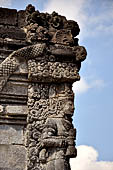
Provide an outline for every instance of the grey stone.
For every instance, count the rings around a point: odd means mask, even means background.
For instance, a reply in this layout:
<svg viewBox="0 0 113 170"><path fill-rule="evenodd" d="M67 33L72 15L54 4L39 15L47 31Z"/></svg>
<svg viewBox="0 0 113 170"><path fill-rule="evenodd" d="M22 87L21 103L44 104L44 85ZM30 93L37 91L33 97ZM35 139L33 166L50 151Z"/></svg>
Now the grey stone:
<svg viewBox="0 0 113 170"><path fill-rule="evenodd" d="M27 87L26 89L27 85L28 84L19 82L17 83L18 82L14 82L12 81L11 83L11 81L7 83L7 87L6 85L2 91L4 93L10 95L11 94L12 96L12 93L15 97L15 95L19 96L17 95L22 96L27 95ZM16 101L16 98L15 99Z"/></svg>
<svg viewBox="0 0 113 170"><path fill-rule="evenodd" d="M26 150L24 146L10 145L0 145L0 170L26 170L26 160L27 162L26 154Z"/></svg>
<svg viewBox="0 0 113 170"><path fill-rule="evenodd" d="M28 107L26 106L20 106L16 105L18 106L12 105L7 105L6 108L6 114L10 114L14 115L12 114L20 115L24 115L25 114L26 115L28 111Z"/></svg>
<svg viewBox="0 0 113 170"><path fill-rule="evenodd" d="M25 20L25 11L24 10L20 10L19 12L18 10L18 27L22 27L26 25Z"/></svg>
<svg viewBox="0 0 113 170"><path fill-rule="evenodd" d="M80 79L79 72L81 66L81 62L86 58L86 51L84 47L79 46L77 36L80 30L77 22L71 20L67 20L66 17L62 16L55 12L51 14L45 13L40 13L37 9L35 12L35 7L30 4L26 8L26 10L22 10L18 12L15 10L0 8L0 170L70 170L69 159L72 157L76 157L77 152L75 146L76 128L75 130L72 122L72 118L74 110L74 95L72 91L72 83ZM25 143L26 149L24 146L24 137L25 139Z"/></svg>
<svg viewBox="0 0 113 170"><path fill-rule="evenodd" d="M24 140L23 142L23 126L15 125L0 125L0 144L23 144Z"/></svg>
<svg viewBox="0 0 113 170"><path fill-rule="evenodd" d="M4 112L3 111L3 107L4 106L0 105L0 113Z"/></svg>
<svg viewBox="0 0 113 170"><path fill-rule="evenodd" d="M17 28L8 28L10 29L4 28L5 29L1 28L0 31L0 38L5 38L14 39L18 39L16 40L21 39L21 40L25 39L25 32L24 31Z"/></svg>
<svg viewBox="0 0 113 170"><path fill-rule="evenodd" d="M17 10L14 9L0 8L0 24L4 24L7 25L5 24L12 25L16 25L17 21Z"/></svg>

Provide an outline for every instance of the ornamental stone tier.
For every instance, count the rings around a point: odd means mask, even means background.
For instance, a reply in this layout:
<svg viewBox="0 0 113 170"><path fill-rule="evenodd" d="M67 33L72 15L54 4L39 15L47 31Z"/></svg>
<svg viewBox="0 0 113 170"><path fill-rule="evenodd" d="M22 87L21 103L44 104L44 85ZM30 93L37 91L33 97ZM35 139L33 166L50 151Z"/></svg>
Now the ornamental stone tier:
<svg viewBox="0 0 113 170"><path fill-rule="evenodd" d="M26 10L16 11L18 10L12 9L0 8L0 170L70 170L69 159L77 156L77 151L75 147L76 130L72 123L72 118L74 111L74 95L72 89L72 83L76 81L80 80L79 71L81 66L81 62L86 59L86 51L83 46L79 46L77 36L80 30L76 21L66 19L66 17L62 16L55 12L51 14L45 13L41 13L30 4L26 8Z"/></svg>

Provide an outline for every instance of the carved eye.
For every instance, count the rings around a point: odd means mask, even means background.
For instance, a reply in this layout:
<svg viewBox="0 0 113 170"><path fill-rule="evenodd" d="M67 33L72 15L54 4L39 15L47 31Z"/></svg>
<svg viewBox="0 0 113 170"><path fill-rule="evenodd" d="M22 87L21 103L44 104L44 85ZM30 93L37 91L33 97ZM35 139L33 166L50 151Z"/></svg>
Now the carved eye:
<svg viewBox="0 0 113 170"><path fill-rule="evenodd" d="M52 132L48 132L48 135L51 136L53 135Z"/></svg>

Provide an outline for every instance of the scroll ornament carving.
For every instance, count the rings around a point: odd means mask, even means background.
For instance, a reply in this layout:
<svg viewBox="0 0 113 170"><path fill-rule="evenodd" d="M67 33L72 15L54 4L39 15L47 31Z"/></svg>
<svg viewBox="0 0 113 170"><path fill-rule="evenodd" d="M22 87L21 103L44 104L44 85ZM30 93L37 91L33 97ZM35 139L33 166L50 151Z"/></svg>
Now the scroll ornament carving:
<svg viewBox="0 0 113 170"><path fill-rule="evenodd" d="M63 79L60 81L66 80L68 81L72 79L73 80L79 79L80 78L78 72L76 71L78 71L76 66L77 65L72 63L66 64L68 63L54 62L55 63L51 62L37 62L37 64L35 60L29 60L28 64L29 72L29 78L33 78L33 76L36 80L40 79L41 80L42 78L42 81L47 81L43 79L45 78L49 78L50 82L52 80Z"/></svg>
<svg viewBox="0 0 113 170"><path fill-rule="evenodd" d="M28 111L29 109L27 120L26 142L26 146L28 149L28 165L27 163L28 170L47 170L51 169L52 170L52 166L56 167L60 166L68 170L70 169L69 162L69 158L76 156L75 142L74 141L77 132L73 129L71 117L74 111L73 103L74 103L73 99L73 95L70 84L65 86L63 93L60 94L62 87L57 84L52 85L48 84L48 83L60 81L72 82L75 80L79 79L78 69L76 63L62 62L58 62L54 60L56 60L56 56L60 56L60 54L66 55L65 52L62 52L63 48L59 50L57 49L52 50L53 56L54 61L49 61L49 58L46 46L46 44L38 44L22 48L14 52L0 64L0 78L7 81L10 75L14 73L21 63L24 60L28 62L28 77L31 82L28 88ZM70 56L75 56L75 62L76 60L76 54L70 52L68 48ZM78 59L82 60L82 58L78 51ZM1 84L1 90L6 83L6 82L3 84ZM41 84L41 82L47 82L47 84ZM41 57L42 61L39 61ZM40 83L35 83L39 81Z"/></svg>
<svg viewBox="0 0 113 170"><path fill-rule="evenodd" d="M27 120L28 124L27 131L28 131L27 136L27 142L26 144L28 148L28 169L33 169L39 167L39 169L44 169L46 166L46 170L50 170L49 169L52 165L57 166L64 166L65 169L70 169L68 160L70 156L71 157L76 156L76 153L74 139L76 135L76 130L73 128L71 116L73 115L74 108L73 105L73 96L67 95L67 89L65 86L65 92L64 96L57 96L57 90L63 88L60 86L55 88L55 85L54 87L48 84L44 85L42 84L36 85L35 83L30 85L29 84L28 93L28 104L29 112ZM50 96L51 87L53 90L54 88L54 96ZM68 83L66 86L68 87Z"/></svg>
<svg viewBox="0 0 113 170"><path fill-rule="evenodd" d="M64 56L66 55L67 57L67 53L65 51L66 49L70 56L75 56L75 62L78 61L80 62L85 59L87 53L86 52L85 48L81 46L77 46L73 48L66 47L62 46L59 46L51 51L51 53L49 47L44 43L36 43L38 44L28 46L15 51L8 56L0 65L0 90L2 90L8 79L17 69L22 62L28 62L28 73L29 79L35 78L33 79L37 80L41 80L43 78L50 78L50 82L52 80L64 78L64 79L61 80L70 80L79 80L80 78L78 73L79 69L78 65L73 63L49 62L50 61L47 62L46 60L50 60L47 54L51 54L53 53L53 59L55 59L55 57L54 55L58 55L59 56L63 54ZM36 60L42 60L42 61L37 62ZM59 47L59 51L58 49ZM71 49L71 53L70 51Z"/></svg>
<svg viewBox="0 0 113 170"><path fill-rule="evenodd" d="M71 20L67 20L65 16L62 16L55 12L54 12L51 14L45 13L41 13L37 10L35 10L35 9L32 5L28 5L26 8L26 20L27 26L26 24L25 30L27 34L27 40L30 42L36 42L40 40L43 41L48 41L56 43L65 44L69 44L74 45L75 41L77 44L77 39L74 38L79 34L79 32L80 30L78 25L77 22Z"/></svg>
<svg viewBox="0 0 113 170"><path fill-rule="evenodd" d="M6 84L10 76L15 73L19 66L24 62L26 62L28 67L28 102L27 100L28 111L26 133L26 140L27 156L28 160L27 165L27 170L70 170L69 159L72 157L76 157L77 152L76 151L75 144L76 130L73 126L72 122L72 118L74 110L74 96L72 90L72 82L80 80L79 71L81 66L81 62L86 58L87 53L84 47L78 45L78 39L75 37L78 35L80 30L78 25L75 21L69 20L55 12L51 14L45 13L41 13L37 10L31 5L26 6L26 25L24 28L26 35L27 46L11 53L0 65L0 92Z"/></svg>

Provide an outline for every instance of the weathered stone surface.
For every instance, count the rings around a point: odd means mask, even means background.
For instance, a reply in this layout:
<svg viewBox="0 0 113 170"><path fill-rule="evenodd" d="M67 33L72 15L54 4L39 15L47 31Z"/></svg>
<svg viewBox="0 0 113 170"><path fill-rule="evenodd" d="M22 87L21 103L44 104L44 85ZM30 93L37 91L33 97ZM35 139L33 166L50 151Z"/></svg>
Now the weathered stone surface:
<svg viewBox="0 0 113 170"><path fill-rule="evenodd" d="M0 125L0 144L23 144L24 142L23 134L24 128L24 127L17 125L18 126L14 125Z"/></svg>
<svg viewBox="0 0 113 170"><path fill-rule="evenodd" d="M3 169L6 170L27 170L26 165L27 158L26 157L26 150L24 146L16 145L7 145L3 144L5 145L0 144L0 169L3 170Z"/></svg>
<svg viewBox="0 0 113 170"><path fill-rule="evenodd" d="M11 39L15 39L19 40L17 39L21 40L25 39L25 37L26 35L24 31L17 28L13 29L15 28L0 28L0 38L7 38Z"/></svg>
<svg viewBox="0 0 113 170"><path fill-rule="evenodd" d="M25 26L26 25L25 16L25 11L24 10L20 10L19 12L18 10L18 27L21 28Z"/></svg>
<svg viewBox="0 0 113 170"><path fill-rule="evenodd" d="M79 46L77 36L80 30L77 22L71 20L67 20L66 17L62 16L55 12L51 14L45 13L41 13L30 4L25 8L27 9L18 12L14 10L9 10L0 8L0 14L2 10L4 15L0 22L0 99L0 156L0 169L19 170L70 170L69 159L73 157L76 157L77 153L75 146L76 130L72 123L72 118L74 111L74 95L72 89L72 82L80 80L79 71L81 66L81 62L86 58L87 53L84 47ZM22 142L25 137L25 143ZM10 11L9 17L7 16Z"/></svg>
<svg viewBox="0 0 113 170"><path fill-rule="evenodd" d="M28 66L29 72L29 76L28 74L29 79L33 81L49 82L53 81L52 82L56 81L55 82L60 80L62 82L69 82L73 81L72 82L80 79L80 77L78 73L78 70L76 64L71 63L67 63L63 62L64 63L58 62L46 62L46 61L42 63L43 62L37 62L34 60L29 60Z"/></svg>
<svg viewBox="0 0 113 170"><path fill-rule="evenodd" d="M28 85L26 81L26 83L22 82L17 83L16 81L15 82L11 81L10 80L7 84L7 86L5 86L0 94L3 95L10 95L12 97L11 93L12 94L15 96L20 97L24 96L23 97L27 95L27 87ZM22 80L22 76L18 77L20 76L16 75L18 76L17 81L19 77L21 81ZM17 79L12 78L12 81L14 79L15 81ZM2 96L1 97L2 99Z"/></svg>
<svg viewBox="0 0 113 170"><path fill-rule="evenodd" d="M0 113L3 113L4 109L3 105L0 105Z"/></svg>
<svg viewBox="0 0 113 170"><path fill-rule="evenodd" d="M17 23L17 10L14 9L0 8L0 24L11 25L16 25Z"/></svg>
<svg viewBox="0 0 113 170"><path fill-rule="evenodd" d="M7 125L17 125L26 126L26 117L10 116L5 115L3 116L4 115L0 116L0 124L4 125L2 124Z"/></svg>
<svg viewBox="0 0 113 170"><path fill-rule="evenodd" d="M7 107L6 105L5 111L6 109L6 114L11 115L16 115L14 114L19 115L24 115L25 114L26 115L28 111L28 110L27 106L17 106L19 105L15 106L13 105L8 105Z"/></svg>

